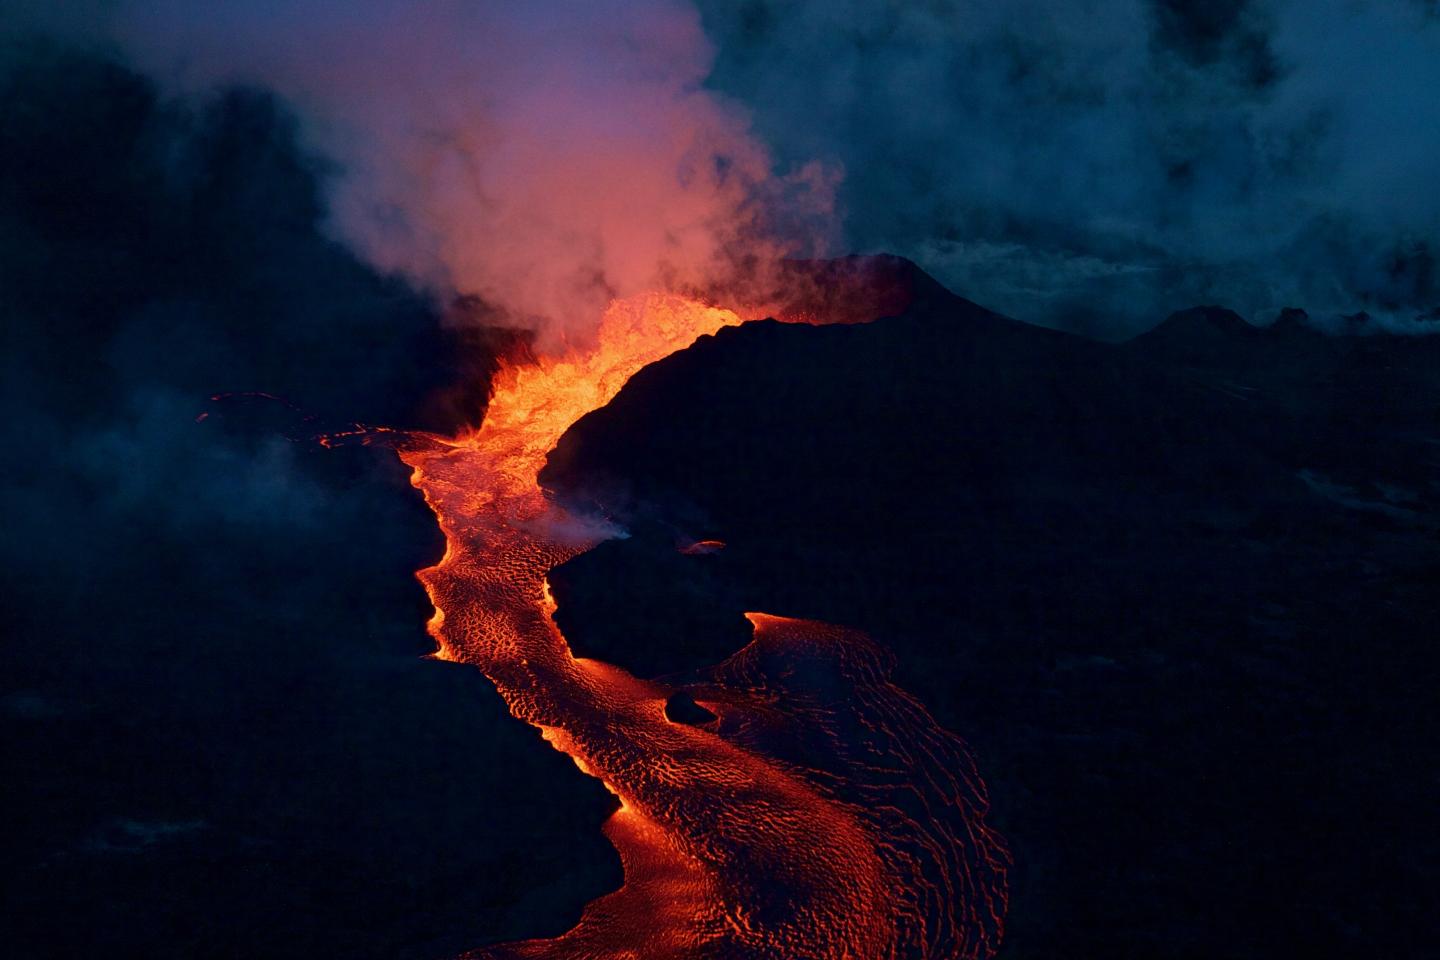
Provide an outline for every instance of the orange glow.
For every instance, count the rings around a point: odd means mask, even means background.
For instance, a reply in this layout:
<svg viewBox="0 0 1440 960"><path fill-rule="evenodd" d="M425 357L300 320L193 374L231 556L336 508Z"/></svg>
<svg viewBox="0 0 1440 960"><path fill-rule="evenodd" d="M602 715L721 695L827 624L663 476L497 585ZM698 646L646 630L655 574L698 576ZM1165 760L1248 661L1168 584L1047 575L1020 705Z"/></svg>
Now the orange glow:
<svg viewBox="0 0 1440 960"><path fill-rule="evenodd" d="M495 458L507 482L513 481L517 489L532 487L546 456L567 428L586 413L606 405L637 370L690 344L699 337L742 322L735 313L674 296L653 294L612 303L605 313L593 347L583 351L574 350L558 358L542 358L537 364L504 368L499 374L482 427L460 441L476 445Z"/></svg>
<svg viewBox="0 0 1440 960"><path fill-rule="evenodd" d="M725 548L726 544L719 540L708 539L695 542L680 548L680 552L685 555L692 556L707 555L719 552Z"/></svg>
<svg viewBox="0 0 1440 960"><path fill-rule="evenodd" d="M600 661L575 659L554 621L547 571L614 532L605 521L572 515L545 495L535 479L547 453L575 419L607 403L639 368L741 319L734 313L673 296L650 295L611 304L592 348L502 372L482 426L453 439L427 438L400 451L447 538L443 559L418 574L437 610L429 625L441 658L475 665L488 676L511 710L618 798L621 806L604 827L625 868L623 888L590 904L578 925L562 937L480 950L475 957L806 958L988 957L1001 938L1008 856L998 837L984 825L985 790L963 746L887 680L884 653L859 634L827 625L750 613L756 640L689 690L719 717L711 730L665 720L664 702L677 688L641 679ZM840 680L843 697L795 686L796 660L823 662ZM700 541L698 553L720 548L719 541Z"/></svg>

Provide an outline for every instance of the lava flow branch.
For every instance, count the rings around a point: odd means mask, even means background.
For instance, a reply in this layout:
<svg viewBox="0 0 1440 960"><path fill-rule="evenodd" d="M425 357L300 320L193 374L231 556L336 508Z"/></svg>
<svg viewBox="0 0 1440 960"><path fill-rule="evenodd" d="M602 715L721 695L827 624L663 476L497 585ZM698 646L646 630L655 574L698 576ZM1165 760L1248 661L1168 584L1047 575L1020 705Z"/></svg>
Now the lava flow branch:
<svg viewBox="0 0 1440 960"><path fill-rule="evenodd" d="M400 452L447 538L443 559L419 574L437 610L429 626L441 658L477 666L491 680L511 710L620 799L604 830L621 855L625 879L622 888L590 904L576 927L561 937L482 949L472 957L642 958L977 958L992 955L1003 932L1009 858L1002 841L985 823L986 791L962 742L939 727L915 700L889 682L889 656L863 635L834 626L751 613L754 642L683 691L715 717L697 726L670 721L664 706L677 689L574 655L553 621L547 571L617 532L604 521L571 514L547 497L535 478L549 450L573 421L608 402L637 369L741 319L734 313L674 296L650 295L611 304L592 350L503 370L481 427L458 437L411 444Z"/></svg>

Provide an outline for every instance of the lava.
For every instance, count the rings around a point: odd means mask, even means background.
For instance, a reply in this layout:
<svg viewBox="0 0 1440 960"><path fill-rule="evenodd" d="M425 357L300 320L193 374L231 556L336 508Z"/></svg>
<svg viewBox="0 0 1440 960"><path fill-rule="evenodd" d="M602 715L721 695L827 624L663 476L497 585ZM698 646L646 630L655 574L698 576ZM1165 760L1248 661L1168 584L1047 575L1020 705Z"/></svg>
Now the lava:
<svg viewBox="0 0 1440 960"><path fill-rule="evenodd" d="M750 613L755 638L745 649L683 688L638 678L612 665L575 657L553 621L547 571L616 532L606 520L574 515L545 495L535 478L548 452L575 419L607 403L639 368L741 319L729 311L672 296L651 295L611 304L592 348L502 371L482 426L458 437L410 443L400 453L446 536L444 557L418 574L437 610L429 625L441 658L477 666L491 680L511 710L619 798L619 808L603 828L622 858L623 887L589 904L576 928L557 938L485 948L468 956L492 958L808 958L989 957L1003 933L1009 859L1002 841L985 823L986 791L962 742L939 727L917 702L888 681L889 655L862 635L835 626ZM717 719L703 724L672 723L665 706L680 693Z"/></svg>

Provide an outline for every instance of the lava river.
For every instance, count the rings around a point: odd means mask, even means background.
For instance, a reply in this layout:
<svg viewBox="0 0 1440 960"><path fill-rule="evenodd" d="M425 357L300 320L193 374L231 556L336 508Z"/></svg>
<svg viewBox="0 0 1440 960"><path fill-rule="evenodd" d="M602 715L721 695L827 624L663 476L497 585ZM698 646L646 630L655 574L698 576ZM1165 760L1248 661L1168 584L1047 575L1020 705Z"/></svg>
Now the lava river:
<svg viewBox="0 0 1440 960"><path fill-rule="evenodd" d="M653 295L611 304L593 349L502 371L482 426L457 438L413 437L400 452L443 529L447 545L442 561L419 574L437 610L429 626L443 658L476 666L492 681L512 711L620 799L604 830L623 860L624 885L589 905L576 927L558 938L484 948L475 957L640 958L926 958L990 956L1002 935L1009 854L985 823L986 791L964 746L889 680L888 654L859 633L828 625L753 613L754 641L684 689L716 718L695 726L670 721L663 708L675 688L573 654L553 621L547 571L616 532L602 520L572 515L548 497L535 480L548 452L571 422L604 404L643 366L741 319L733 313L679 298Z"/></svg>

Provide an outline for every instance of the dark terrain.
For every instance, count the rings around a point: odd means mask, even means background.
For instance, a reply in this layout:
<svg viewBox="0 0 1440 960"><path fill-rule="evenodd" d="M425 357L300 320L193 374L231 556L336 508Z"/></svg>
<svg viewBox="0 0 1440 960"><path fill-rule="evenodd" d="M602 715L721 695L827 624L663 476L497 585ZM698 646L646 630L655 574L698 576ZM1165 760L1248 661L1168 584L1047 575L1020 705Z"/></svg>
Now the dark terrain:
<svg viewBox="0 0 1440 960"><path fill-rule="evenodd" d="M813 327L764 321L724 331L639 373L609 406L584 418L563 438L542 479L561 495L624 517L634 536L610 542L554 571L559 620L576 649L647 675L682 674L724 657L746 641L745 609L860 625L895 650L898 681L971 742L992 789L993 817L1017 855L1006 957L1433 956L1436 841L1435 716L1440 430L1440 337L1321 335L1293 314L1264 331L1217 307L1185 311L1125 345L1102 344L1009 321L946 292L909 265L881 260L883 272L913 271L914 303L898 315L866 325ZM686 556L676 549L701 538L726 541L721 552ZM870 296L857 263L855 296Z"/></svg>

